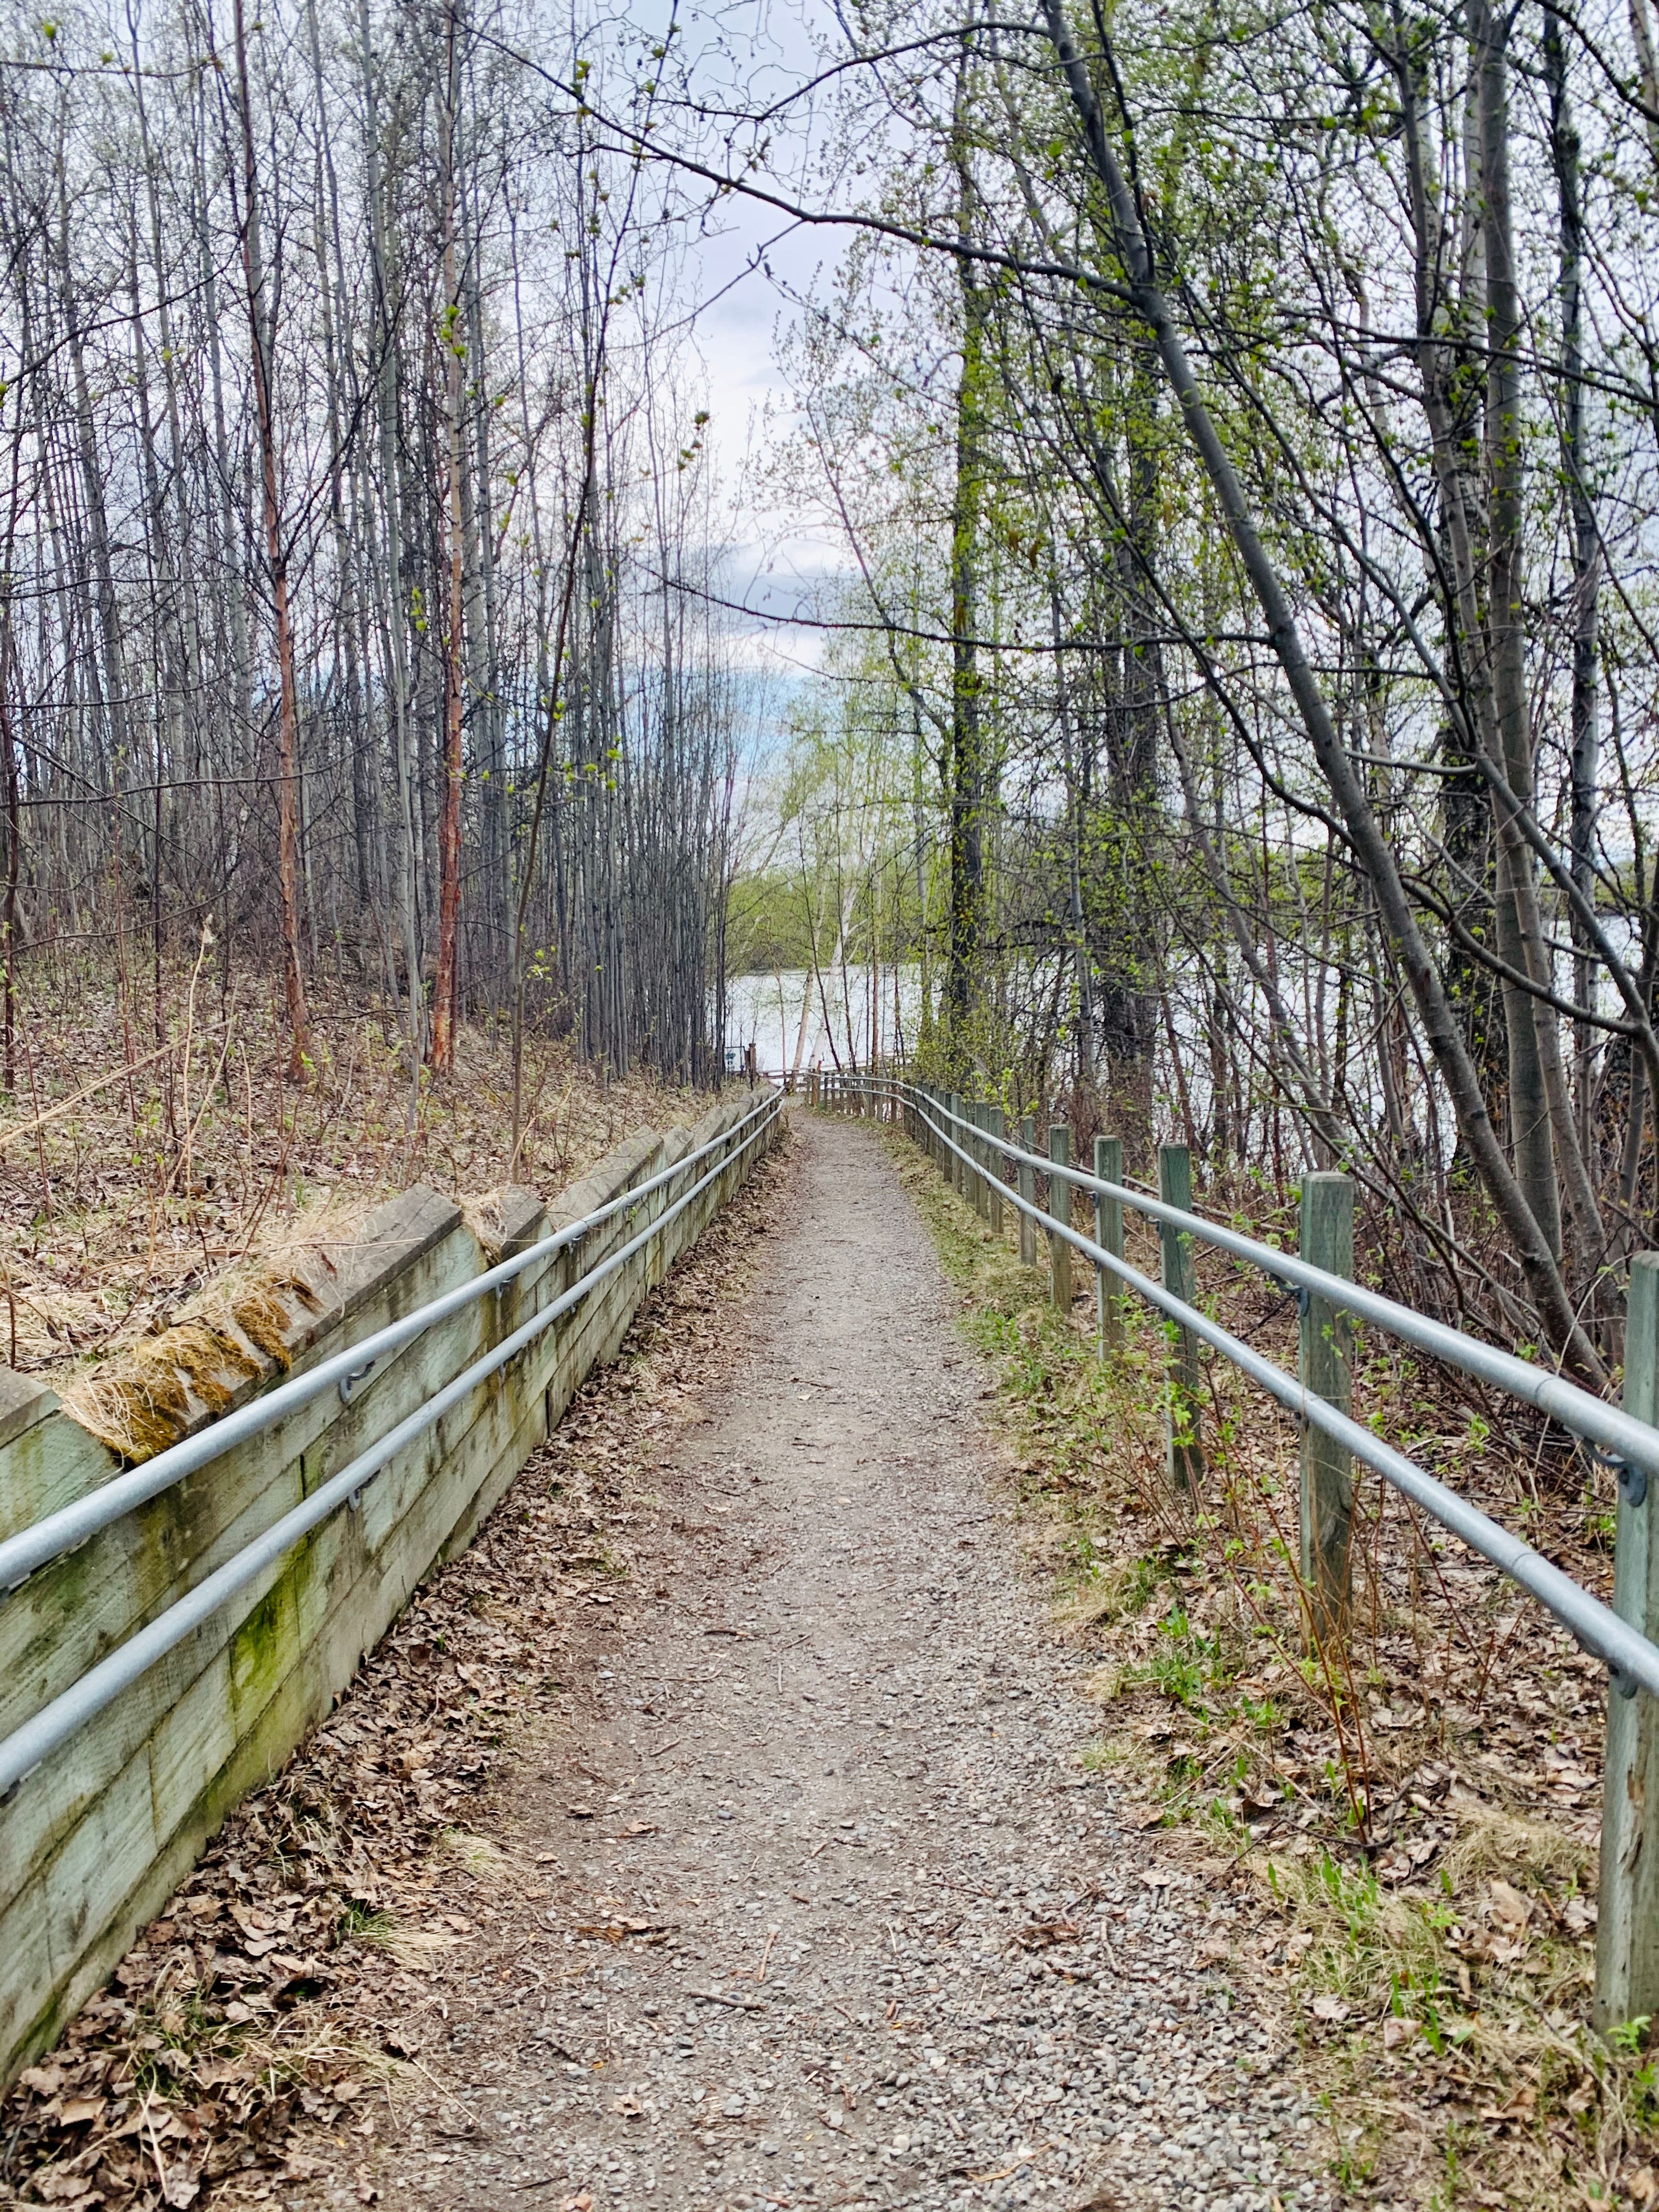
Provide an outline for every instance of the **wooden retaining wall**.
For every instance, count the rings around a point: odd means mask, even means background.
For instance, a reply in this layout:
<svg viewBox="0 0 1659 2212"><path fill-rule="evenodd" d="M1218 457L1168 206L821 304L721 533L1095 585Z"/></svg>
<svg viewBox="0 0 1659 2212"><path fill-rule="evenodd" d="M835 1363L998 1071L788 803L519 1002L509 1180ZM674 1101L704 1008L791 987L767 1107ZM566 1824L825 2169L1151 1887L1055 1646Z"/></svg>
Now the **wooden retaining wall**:
<svg viewBox="0 0 1659 2212"><path fill-rule="evenodd" d="M434 1565L463 1548L592 1367L613 1357L641 1301L733 1194L771 1139L762 1139L642 1251L391 1462L364 1492L360 1509L338 1510L39 1767L0 1810L0 2087L49 2045L165 1902L234 1803L279 1768ZM151 1500L0 1601L0 1738L13 1730L609 1252L617 1249L714 1163L711 1158L556 1257L427 1331L374 1369L344 1405L335 1388ZM655 1174L731 1126L758 1102L747 1091L720 1103L694 1127L628 1141L549 1206L522 1188L499 1194L480 1237L453 1202L419 1185L376 1211L348 1246L317 1251L295 1267L282 1334L297 1374ZM124 1463L63 1411L52 1390L0 1366L0 1538L103 1485ZM283 1362L252 1346L234 1405L282 1380ZM213 1418L192 1401L185 1431Z"/></svg>

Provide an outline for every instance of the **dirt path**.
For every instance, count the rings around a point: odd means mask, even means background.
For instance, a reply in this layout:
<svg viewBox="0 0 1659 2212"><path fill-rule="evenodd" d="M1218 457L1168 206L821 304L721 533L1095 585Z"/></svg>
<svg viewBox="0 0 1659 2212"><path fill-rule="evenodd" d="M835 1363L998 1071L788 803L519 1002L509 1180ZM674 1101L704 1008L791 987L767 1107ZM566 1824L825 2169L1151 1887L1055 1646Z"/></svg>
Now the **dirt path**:
<svg viewBox="0 0 1659 2212"><path fill-rule="evenodd" d="M872 1131L797 1114L792 1202L754 1294L735 1379L648 1475L663 1506L642 1553L653 1596L624 1633L595 1634L557 1735L526 1765L490 1826L507 1869L493 1937L442 1960L426 2008L443 2027L422 2055L446 2085L371 2169L392 2208L832 2205L1184 2205L1237 2208L1328 2202L1328 2186L1303 2179L1320 2147L1266 2030L1204 1960L1219 1907L1114 1820L1109 1788L1078 1759L1099 1713L1079 1700L1073 1657L1043 1626L1042 1594L1023 1580L994 1447L980 1425L986 1379L957 1336L927 1238Z"/></svg>

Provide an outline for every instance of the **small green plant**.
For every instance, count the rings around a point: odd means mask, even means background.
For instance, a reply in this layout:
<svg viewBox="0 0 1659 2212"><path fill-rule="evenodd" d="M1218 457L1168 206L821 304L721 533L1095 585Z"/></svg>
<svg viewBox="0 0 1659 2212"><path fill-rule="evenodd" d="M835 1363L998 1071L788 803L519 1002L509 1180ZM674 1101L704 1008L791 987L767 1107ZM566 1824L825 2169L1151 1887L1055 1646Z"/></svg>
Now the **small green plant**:
<svg viewBox="0 0 1659 2212"><path fill-rule="evenodd" d="M359 1941L376 1948L384 1948L392 1935L395 1924L392 1915L358 1899L349 1899L337 1926L337 1939L341 1942Z"/></svg>

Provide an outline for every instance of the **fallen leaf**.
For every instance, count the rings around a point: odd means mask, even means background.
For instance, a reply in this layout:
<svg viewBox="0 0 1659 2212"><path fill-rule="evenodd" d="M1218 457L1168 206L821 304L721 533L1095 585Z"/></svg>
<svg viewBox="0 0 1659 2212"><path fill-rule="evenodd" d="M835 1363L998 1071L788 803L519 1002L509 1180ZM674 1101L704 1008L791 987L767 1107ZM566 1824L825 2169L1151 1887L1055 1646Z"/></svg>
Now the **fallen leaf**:
<svg viewBox="0 0 1659 2212"><path fill-rule="evenodd" d="M1328 1995L1314 1998L1310 2009L1315 2017L1327 2022L1339 2022L1348 2018L1350 2008L1346 2001L1336 1996Z"/></svg>
<svg viewBox="0 0 1659 2212"><path fill-rule="evenodd" d="M38 2171L29 2177L29 2186L45 2202L73 2207L76 2212L83 2206L104 2202L101 2193L89 2191L87 2176L61 2166L50 2166Z"/></svg>
<svg viewBox="0 0 1659 2212"><path fill-rule="evenodd" d="M1513 1935L1526 1929L1530 1918L1531 1908L1528 1900L1509 1883L1500 1879L1493 1879L1489 1885L1492 1916L1497 1923Z"/></svg>

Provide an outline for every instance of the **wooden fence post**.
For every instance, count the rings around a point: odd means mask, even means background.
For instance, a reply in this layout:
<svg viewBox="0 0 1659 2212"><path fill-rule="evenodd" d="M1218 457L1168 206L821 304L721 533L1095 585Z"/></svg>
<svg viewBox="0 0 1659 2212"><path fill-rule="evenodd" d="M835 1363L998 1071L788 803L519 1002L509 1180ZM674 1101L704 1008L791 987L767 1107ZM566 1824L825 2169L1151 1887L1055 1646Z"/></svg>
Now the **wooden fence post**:
<svg viewBox="0 0 1659 2212"><path fill-rule="evenodd" d="M1063 1238L1049 1231L1051 1300L1062 1315L1069 1314L1072 1300L1073 1247ZM1054 1220L1070 1223L1072 1186L1061 1177L1049 1176L1048 1212ZM1068 1124L1053 1123L1048 1129L1048 1155L1051 1161L1061 1166L1069 1165L1070 1131Z"/></svg>
<svg viewBox="0 0 1659 2212"><path fill-rule="evenodd" d="M988 1175L988 1221L993 1236L1000 1243L1004 1228L1004 1161L1000 1148L1005 1133L1004 1108L994 1102L986 1108L986 1126L990 1140L987 1152Z"/></svg>
<svg viewBox="0 0 1659 2212"><path fill-rule="evenodd" d="M1031 1214L1022 1210L1019 1220L1019 1260L1023 1266L1035 1267L1036 1263L1036 1235L1035 1221ZM1019 1194L1028 1206L1035 1204L1035 1170L1028 1162L1021 1162L1018 1168L1018 1187ZM1025 1152L1035 1152L1036 1140L1034 1115L1028 1113L1022 1117L1019 1126L1019 1145Z"/></svg>
<svg viewBox="0 0 1659 2212"><path fill-rule="evenodd" d="M1310 1612L1310 1644L1316 1648L1342 1644L1347 1635L1351 1585L1350 1540L1353 1495L1352 1455L1318 1430L1304 1424L1301 1449L1300 1557L1302 1583ZM1303 1388L1346 1414L1352 1410L1352 1325L1350 1316L1323 1297L1310 1291L1302 1303L1299 1369ZM1301 1257L1328 1273L1352 1280L1353 1269L1353 1185L1346 1175L1325 1172L1306 1175L1301 1188Z"/></svg>
<svg viewBox="0 0 1659 2212"><path fill-rule="evenodd" d="M1608 1693L1594 2014L1596 2027L1605 2030L1644 2015L1659 2017L1659 1702L1643 1692L1625 1695L1615 1681ZM1659 1639L1659 1547L1652 1544L1655 1486L1639 1472L1621 1480L1617 1514L1613 1607L1620 1617L1652 1639ZM1659 1425L1659 1252L1639 1253L1632 1261L1627 1300L1623 1401L1626 1412L1651 1425ZM1655 1811L1655 1831L1647 1829L1648 1810Z"/></svg>
<svg viewBox="0 0 1659 2212"><path fill-rule="evenodd" d="M951 1152L947 1154L952 1188L957 1194L965 1198L967 1191L965 1163L958 1152ZM962 1094L951 1091L947 1101L950 1115L960 1118L963 1112ZM947 1121L947 1135L959 1148L963 1146L965 1132L952 1122Z"/></svg>
<svg viewBox="0 0 1659 2212"><path fill-rule="evenodd" d="M1122 1346L1125 1334L1118 1283L1103 1268L1097 1268L1098 1344L1101 1355ZM1095 1193L1094 1204L1097 1244L1117 1259L1123 1258L1123 1210L1121 1200ZM1094 1150L1094 1174L1098 1180L1121 1185L1122 1178L1122 1140L1113 1137L1096 1136Z"/></svg>
<svg viewBox="0 0 1659 2212"><path fill-rule="evenodd" d="M1202 1480L1203 1463L1200 1425L1198 1341L1186 1326L1165 1323L1175 1329L1166 1414L1167 1471L1172 1488L1195 1494ZM1185 1304L1193 1304L1195 1287L1191 1235L1188 1231L1160 1223L1161 1280L1164 1288ZM1170 1144L1159 1146L1159 1188L1164 1203L1183 1212L1191 1212L1191 1157L1187 1146Z"/></svg>

